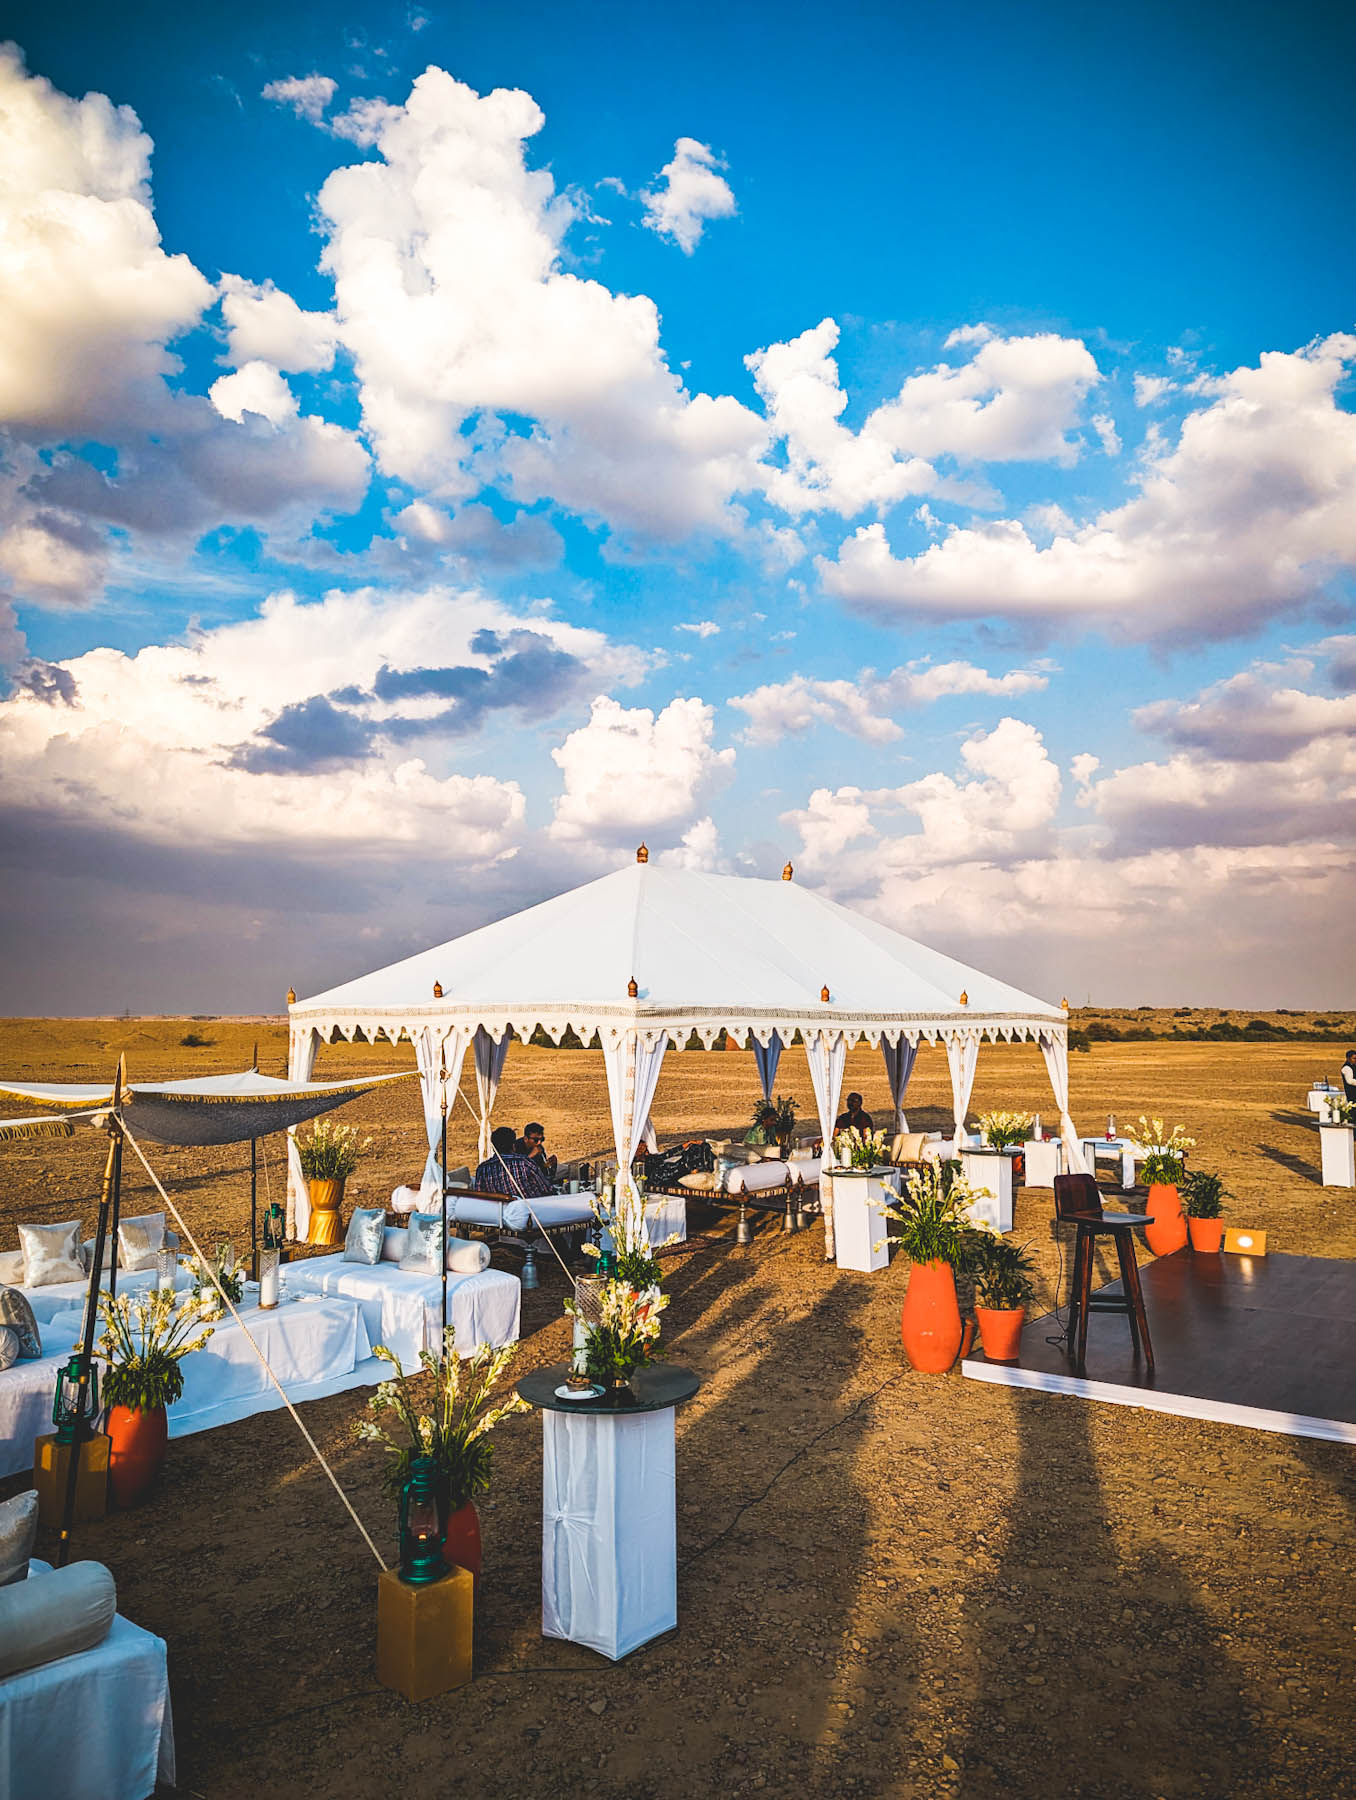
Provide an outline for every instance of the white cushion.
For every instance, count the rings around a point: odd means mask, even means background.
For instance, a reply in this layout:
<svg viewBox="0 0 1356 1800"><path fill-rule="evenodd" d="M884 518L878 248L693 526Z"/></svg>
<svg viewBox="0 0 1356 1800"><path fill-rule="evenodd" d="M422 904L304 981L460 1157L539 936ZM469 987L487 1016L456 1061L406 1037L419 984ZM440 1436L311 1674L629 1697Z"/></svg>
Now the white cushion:
<svg viewBox="0 0 1356 1800"><path fill-rule="evenodd" d="M472 1172L469 1166L463 1166L448 1170L447 1185L453 1187L463 1187L468 1188L472 1186Z"/></svg>
<svg viewBox="0 0 1356 1800"><path fill-rule="evenodd" d="M677 1185L685 1191L698 1193L714 1191L718 1178L716 1170L697 1170L681 1176Z"/></svg>
<svg viewBox="0 0 1356 1800"><path fill-rule="evenodd" d="M80 1561L62 1568L30 1573L29 1579L0 1590L0 1678L95 1647L109 1634L116 1612L116 1590L112 1574L101 1563Z"/></svg>
<svg viewBox="0 0 1356 1800"><path fill-rule="evenodd" d="M120 1219L118 1234L118 1266L120 1271L137 1272L155 1268L160 1250L165 1247L166 1228L166 1216L163 1212Z"/></svg>
<svg viewBox="0 0 1356 1800"><path fill-rule="evenodd" d="M418 1207L420 1198L419 1190L403 1185L393 1190L391 1198L391 1209L400 1214L408 1214Z"/></svg>
<svg viewBox="0 0 1356 1800"><path fill-rule="evenodd" d="M0 1372L11 1368L19 1359L20 1341L18 1332L12 1326L4 1325L0 1327Z"/></svg>
<svg viewBox="0 0 1356 1800"><path fill-rule="evenodd" d="M734 1168L730 1171L726 1184L726 1191L731 1194L758 1192L784 1184L787 1176L788 1165L781 1161L765 1162Z"/></svg>
<svg viewBox="0 0 1356 1800"><path fill-rule="evenodd" d="M442 1249L443 1221L439 1214L415 1211L410 1214L405 1253L400 1259L398 1266L403 1270L426 1274L439 1272Z"/></svg>
<svg viewBox="0 0 1356 1800"><path fill-rule="evenodd" d="M352 1214L346 1235L344 1260L372 1265L381 1260L384 1249L385 1208L356 1208Z"/></svg>
<svg viewBox="0 0 1356 1800"><path fill-rule="evenodd" d="M37 1490L28 1490L0 1504L0 1588L26 1579L37 1532L39 1513Z"/></svg>
<svg viewBox="0 0 1356 1800"><path fill-rule="evenodd" d="M490 1247L483 1240L468 1240L456 1237L448 1237L447 1266L449 1271L474 1275L490 1265Z"/></svg>
<svg viewBox="0 0 1356 1800"><path fill-rule="evenodd" d="M0 1253L0 1285L12 1286L23 1285L25 1277L25 1261L22 1249L15 1251Z"/></svg>
<svg viewBox="0 0 1356 1800"><path fill-rule="evenodd" d="M0 1287L0 1325L12 1328L19 1338L18 1360L41 1359L43 1352L40 1333L32 1306L27 1297L20 1289L12 1287Z"/></svg>
<svg viewBox="0 0 1356 1800"><path fill-rule="evenodd" d="M408 1240L408 1231L405 1227L388 1226L384 1227L381 1255L382 1262L399 1263L405 1254Z"/></svg>
<svg viewBox="0 0 1356 1800"><path fill-rule="evenodd" d="M24 1286L33 1287L64 1281L81 1279L85 1273L80 1256L80 1225L78 1220L49 1225L19 1224L18 1229L25 1265Z"/></svg>

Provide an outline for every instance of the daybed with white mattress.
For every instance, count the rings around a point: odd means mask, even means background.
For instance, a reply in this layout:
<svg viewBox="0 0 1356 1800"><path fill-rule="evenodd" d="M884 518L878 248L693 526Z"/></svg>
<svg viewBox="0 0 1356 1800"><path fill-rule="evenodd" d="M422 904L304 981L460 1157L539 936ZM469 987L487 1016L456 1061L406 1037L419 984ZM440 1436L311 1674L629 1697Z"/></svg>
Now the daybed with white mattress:
<svg viewBox="0 0 1356 1800"><path fill-rule="evenodd" d="M350 1298L360 1305L370 1341L392 1350L407 1370L416 1366L421 1349L437 1350L441 1327L441 1276L401 1269L395 1261L372 1264L347 1261L342 1253L288 1263L285 1272L289 1291ZM497 1347L518 1341L522 1284L515 1275L488 1267L477 1273L447 1273L448 1323L455 1329L459 1355L469 1356L482 1341Z"/></svg>

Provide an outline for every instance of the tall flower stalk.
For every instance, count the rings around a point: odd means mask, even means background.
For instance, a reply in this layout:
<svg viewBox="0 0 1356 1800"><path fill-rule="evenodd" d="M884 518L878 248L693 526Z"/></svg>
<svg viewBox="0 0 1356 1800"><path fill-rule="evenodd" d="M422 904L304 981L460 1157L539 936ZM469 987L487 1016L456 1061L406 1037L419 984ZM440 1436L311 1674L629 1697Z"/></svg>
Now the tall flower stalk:
<svg viewBox="0 0 1356 1800"><path fill-rule="evenodd" d="M130 1294L99 1293L99 1311L102 1327L97 1343L99 1352L109 1367L102 1387L105 1404L146 1411L174 1404L183 1394L182 1358L204 1347L213 1333L192 1301L181 1303L166 1289Z"/></svg>

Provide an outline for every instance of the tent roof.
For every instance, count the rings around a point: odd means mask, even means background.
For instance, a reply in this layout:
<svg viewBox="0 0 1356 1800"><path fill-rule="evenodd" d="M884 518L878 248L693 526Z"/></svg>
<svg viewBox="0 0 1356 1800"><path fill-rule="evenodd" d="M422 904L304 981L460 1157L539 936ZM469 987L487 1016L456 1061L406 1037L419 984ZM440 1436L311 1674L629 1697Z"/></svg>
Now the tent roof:
<svg viewBox="0 0 1356 1800"><path fill-rule="evenodd" d="M636 863L531 908L292 1005L292 1020L326 1030L359 1024L406 1028L438 1021L580 1029L628 1018L653 1029L665 1020L698 1023L880 1029L883 1023L980 1025L1001 1021L1063 1027L1063 1010L957 961L789 880L758 880ZM639 994L627 997L633 977Z"/></svg>

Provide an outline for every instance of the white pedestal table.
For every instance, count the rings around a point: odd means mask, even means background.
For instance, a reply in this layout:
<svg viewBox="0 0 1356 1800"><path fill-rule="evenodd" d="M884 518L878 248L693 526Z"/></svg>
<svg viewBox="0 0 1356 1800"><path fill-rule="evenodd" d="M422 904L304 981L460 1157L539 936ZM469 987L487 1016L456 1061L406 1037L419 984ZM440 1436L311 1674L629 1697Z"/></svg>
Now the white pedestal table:
<svg viewBox="0 0 1356 1800"><path fill-rule="evenodd" d="M1321 1145L1322 1183L1325 1187L1356 1187L1356 1151L1353 1126L1346 1124L1319 1124Z"/></svg>
<svg viewBox="0 0 1356 1800"><path fill-rule="evenodd" d="M889 1265L888 1229L883 1207L895 1196L886 1194L886 1180L894 1174L893 1168L886 1166L870 1169L835 1168L822 1172L832 1179L836 1266L840 1269L855 1272L874 1272Z"/></svg>
<svg viewBox="0 0 1356 1800"><path fill-rule="evenodd" d="M962 1148L960 1155L964 1177L973 1188L986 1190L991 1199L978 1201L971 1209L972 1216L1004 1233L1013 1229L1013 1174L1015 1150L986 1147L980 1148Z"/></svg>
<svg viewBox="0 0 1356 1800"><path fill-rule="evenodd" d="M570 1372L567 1363L532 1372L518 1383L518 1393L543 1414L542 1635L580 1643L615 1661L677 1625L677 1584L675 1484L675 1408L698 1392L699 1378L687 1369L663 1362L635 1372L629 1396L573 1401L557 1397Z"/></svg>
<svg viewBox="0 0 1356 1800"><path fill-rule="evenodd" d="M1054 1178L1064 1172L1063 1142L1058 1138L1028 1139L1023 1146L1025 1159L1025 1183L1027 1187L1053 1188Z"/></svg>

